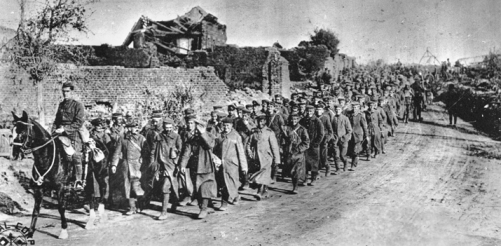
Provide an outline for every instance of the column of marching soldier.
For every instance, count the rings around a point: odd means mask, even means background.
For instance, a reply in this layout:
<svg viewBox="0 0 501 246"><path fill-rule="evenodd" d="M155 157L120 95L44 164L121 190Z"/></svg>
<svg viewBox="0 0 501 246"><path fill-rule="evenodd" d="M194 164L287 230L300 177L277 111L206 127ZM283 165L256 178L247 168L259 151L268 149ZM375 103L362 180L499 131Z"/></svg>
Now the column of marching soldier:
<svg viewBox="0 0 501 246"><path fill-rule="evenodd" d="M314 186L319 178L320 170L325 169L325 176L338 174L342 171L356 171L360 157L375 158L380 154L385 154L384 147L390 137L395 136L395 130L398 125L397 114L407 123L411 104L416 104L413 90L407 86L400 87L392 83L385 83L382 90L372 83L362 88L347 82L328 93L321 90L309 95L305 93L295 93L288 99L276 94L272 101L265 100L247 105L227 105L227 112L220 106L215 106L207 121L197 118L193 109L185 109L182 121L178 124L158 111L153 111L150 122L140 130L139 120L133 119L129 113L125 117L120 113L112 114L112 125L100 118L92 120L91 138L106 144L110 150L109 203L113 206L113 193L117 192L114 184L123 184L121 193L129 200L129 210L126 214L131 215L149 207L152 198L161 196L162 208L158 220L168 219L169 202L171 212L175 212L178 206L200 206L199 218L206 218L209 206L220 212L226 210L229 204L237 204L240 198L239 190L256 189L255 199L260 200L268 197L268 187L278 181L286 182L290 177L292 185L291 194L297 194L300 186ZM214 204L213 199L220 197L220 204ZM334 170L329 164L333 161Z"/></svg>

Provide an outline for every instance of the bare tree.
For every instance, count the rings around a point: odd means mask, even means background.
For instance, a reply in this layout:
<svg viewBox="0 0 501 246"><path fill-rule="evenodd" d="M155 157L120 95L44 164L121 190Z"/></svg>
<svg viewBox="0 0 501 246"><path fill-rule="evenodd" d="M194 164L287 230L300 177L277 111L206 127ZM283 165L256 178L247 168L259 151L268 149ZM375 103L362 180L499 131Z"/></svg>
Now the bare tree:
<svg viewBox="0 0 501 246"><path fill-rule="evenodd" d="M69 62L79 65L86 63L86 54L85 50L74 46L66 45L76 41L72 36L73 33L85 33L89 32L86 21L90 14L86 8L87 3L83 1L71 0L45 0L42 5L39 12L28 18L25 17L26 5L26 0L18 0L21 12L21 20L12 46L10 51L12 60L13 70L27 72L30 78L37 90L37 113L41 124L45 125L45 115L43 104L43 83L46 78L52 75L57 68L57 64L62 61Z"/></svg>

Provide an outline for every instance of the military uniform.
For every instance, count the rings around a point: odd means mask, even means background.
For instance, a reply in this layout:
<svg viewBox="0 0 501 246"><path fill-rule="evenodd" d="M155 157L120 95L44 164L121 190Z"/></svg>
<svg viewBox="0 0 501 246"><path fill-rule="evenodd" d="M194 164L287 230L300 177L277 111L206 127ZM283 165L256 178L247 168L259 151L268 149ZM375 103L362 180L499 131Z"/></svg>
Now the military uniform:
<svg viewBox="0 0 501 246"><path fill-rule="evenodd" d="M362 112L357 112L359 113L354 113L350 114L349 118L353 131L353 133L348 145L348 153L352 158L351 168L352 170L357 167L358 161L358 157L363 148L362 149L362 144L364 140L368 137L367 122L365 116Z"/></svg>
<svg viewBox="0 0 501 246"><path fill-rule="evenodd" d="M222 189L222 204L221 209L224 209L227 203L232 203L238 199L238 187L240 186L239 175L241 171L245 173L247 172L247 160L243 145L242 138L233 128L229 133L222 133L215 141L215 146L213 152L216 155L222 160L222 164L217 173L219 184Z"/></svg>
<svg viewBox="0 0 501 246"><path fill-rule="evenodd" d="M206 215L209 202L211 198L217 196L216 187L216 182L215 178L216 168L213 163L211 150L215 145L215 139L213 135L207 131L200 133L194 131L192 132L186 132L186 136L180 161L180 166L183 168L187 168L186 173L190 176L191 181L186 177L186 186L191 186L187 183L189 182L193 182L193 196L198 200L201 211L199 218L203 217L202 214Z"/></svg>
<svg viewBox="0 0 501 246"><path fill-rule="evenodd" d="M314 182L318 174L319 167L320 161L320 146L324 137L325 133L323 124L321 120L315 116L309 117L307 116L301 119L299 123L306 129L309 137L310 142L308 150L305 152L306 164L306 170L311 172L311 184Z"/></svg>
<svg viewBox="0 0 501 246"><path fill-rule="evenodd" d="M74 168L75 172L76 180L79 181L82 179L82 155L83 147L82 136L80 136L80 131L84 123L85 110L83 104L73 99L65 99L59 104L56 115L54 123L54 129L63 128L64 130L62 135L68 137L71 142L71 146L74 148L75 152L72 156L67 156L66 161L71 164L70 166ZM71 172L71 168L69 171Z"/></svg>
<svg viewBox="0 0 501 246"><path fill-rule="evenodd" d="M165 214L167 211L167 205L169 201L169 197L172 201L172 210L175 211L175 208L179 199L178 191L179 189L178 180L176 176L176 169L179 157L182 147L181 137L176 133L163 131L154 137L150 152L151 168L146 171L146 177L148 177L144 185L146 188L146 194L150 193L154 186L155 180L158 176L158 182L161 187L161 191L163 195L162 208L162 213L158 219L165 219Z"/></svg>
<svg viewBox="0 0 501 246"><path fill-rule="evenodd" d="M347 162L346 156L348 149L348 143L351 137L352 129L349 119L344 115L340 114L335 116L332 122L332 127L334 135L334 148L335 160L336 172L340 170L338 162L342 161L344 165L342 169L346 170Z"/></svg>
<svg viewBox="0 0 501 246"><path fill-rule="evenodd" d="M310 146L310 140L308 136L307 130L299 124L296 126L287 126L284 136L285 140L285 148L284 150L285 160L283 172L283 175L290 175L292 179L293 188L293 192L295 191L297 186L298 182L303 183L306 181L306 175L305 156L304 152L308 150Z"/></svg>

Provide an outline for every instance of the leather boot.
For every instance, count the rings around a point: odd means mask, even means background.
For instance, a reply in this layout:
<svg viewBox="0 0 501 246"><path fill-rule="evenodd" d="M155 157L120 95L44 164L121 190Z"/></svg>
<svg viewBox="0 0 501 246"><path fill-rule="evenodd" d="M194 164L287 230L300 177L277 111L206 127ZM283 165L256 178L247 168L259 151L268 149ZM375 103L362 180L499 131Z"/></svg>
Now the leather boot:
<svg viewBox="0 0 501 246"><path fill-rule="evenodd" d="M167 213L168 207L169 198L169 194L163 194L162 209L160 216L157 217L157 220L166 220L168 217Z"/></svg>
<svg viewBox="0 0 501 246"><path fill-rule="evenodd" d="M291 192L292 194L296 194L298 193L297 190L297 179L293 178L292 177L292 182L293 188Z"/></svg>
<svg viewBox="0 0 501 246"><path fill-rule="evenodd" d="M216 209L219 211L226 211L228 206L228 202L226 200L222 199L221 200L221 206L218 208Z"/></svg>
<svg viewBox="0 0 501 246"><path fill-rule="evenodd" d="M358 157L353 157L352 159L351 168L349 170L351 171L355 171L355 167L357 167L358 161Z"/></svg>
<svg viewBox="0 0 501 246"><path fill-rule="evenodd" d="M311 180L309 184L307 185L312 186L314 186L314 182L315 182L317 177L317 173L316 172L312 172L311 175Z"/></svg>
<svg viewBox="0 0 501 246"><path fill-rule="evenodd" d="M208 213L208 209L209 199L204 199L206 198L202 199L202 201L200 205L200 213L199 213L197 218L199 219L203 219L207 217Z"/></svg>
<svg viewBox="0 0 501 246"><path fill-rule="evenodd" d="M261 195L262 199L265 199L269 197L268 191L268 187L265 185L264 184L262 188Z"/></svg>
<svg viewBox="0 0 501 246"><path fill-rule="evenodd" d="M125 214L128 215L132 215L137 213L136 203L136 199L132 198L130 198L129 201L130 210Z"/></svg>
<svg viewBox="0 0 501 246"><path fill-rule="evenodd" d="M325 175L326 177L332 174L330 172L331 170L331 168L329 164L326 164L326 170Z"/></svg>
<svg viewBox="0 0 501 246"><path fill-rule="evenodd" d="M261 194L263 185L259 185L259 187L256 194L253 196L257 199L256 200L260 201L262 198Z"/></svg>

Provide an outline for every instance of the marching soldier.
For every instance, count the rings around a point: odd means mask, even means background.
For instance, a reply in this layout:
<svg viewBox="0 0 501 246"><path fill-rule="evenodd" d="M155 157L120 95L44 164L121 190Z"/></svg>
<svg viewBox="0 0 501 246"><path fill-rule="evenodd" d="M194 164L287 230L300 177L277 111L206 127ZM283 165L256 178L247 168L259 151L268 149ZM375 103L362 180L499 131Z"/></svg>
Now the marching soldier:
<svg viewBox="0 0 501 246"><path fill-rule="evenodd" d="M369 142L369 137L367 127L367 122L365 116L360 109L360 104L357 102L352 103L353 111L349 116L350 123L353 129L353 133L348 145L348 150L349 154L352 158L352 161L350 171L354 171L357 166L359 158L358 157L363 148L362 149L362 144L365 139Z"/></svg>
<svg viewBox="0 0 501 246"><path fill-rule="evenodd" d="M305 118L301 119L300 123L307 131L310 141L309 148L305 153L306 163L306 167L307 171L311 171L311 182L307 185L313 186L318 174L320 159L320 146L324 137L325 133L324 127L322 121L315 116L315 107L308 104ZM302 186L302 183L298 184Z"/></svg>
<svg viewBox="0 0 501 246"><path fill-rule="evenodd" d="M291 121L284 134L285 142L285 147L284 151L285 159L284 167L282 175L290 175L292 179L292 183L293 187L292 192L293 194L297 194L297 188L298 182L304 183L306 180L306 174L305 157L304 152L308 150L310 142L307 131L303 126L299 123L301 116L297 114L291 114Z"/></svg>
<svg viewBox="0 0 501 246"><path fill-rule="evenodd" d="M368 126L368 131L370 139L369 146L370 144L369 150L367 154L367 161L371 156L371 151L375 155L371 158L376 158L381 151L381 146L382 142L381 138L380 123L382 120L380 115L376 108L377 107L377 103L371 100L368 104L368 110L364 113L366 113L366 118Z"/></svg>
<svg viewBox="0 0 501 246"><path fill-rule="evenodd" d="M208 214L207 208L212 197L217 197L215 174L216 172L216 168L211 151L215 144L215 139L213 135L206 131L206 127L204 123L196 120L195 116L191 116L187 118L187 130L180 162L180 174L185 176L186 183L193 182L193 196L198 202L200 208L199 219L205 218ZM186 176L192 177L190 182Z"/></svg>
<svg viewBox="0 0 501 246"><path fill-rule="evenodd" d="M241 171L245 177L247 174L247 161L243 145L242 138L233 128L233 120L230 118L226 118L222 120L223 126L221 134L215 141L214 154L218 156L222 160L222 164L217 173L219 184L222 189L222 195L221 206L217 209L224 212L227 208L228 203L233 204L238 201L239 197L238 192L240 185L239 177Z"/></svg>
<svg viewBox="0 0 501 246"><path fill-rule="evenodd" d="M176 170L180 152L182 148L182 144L181 137L173 131L174 125L174 121L169 118L165 118L162 125L163 131L155 136L153 140L153 144L150 149L150 161L151 159L150 168L151 172L150 179L148 183L148 189L146 193L147 195L153 188L154 181L157 179L160 186L163 197L162 202L162 210L160 216L156 218L159 220L164 220L168 218L167 213L169 200L172 200L171 212L175 212L176 210L178 198L179 198L178 191L179 186L177 181Z"/></svg>
<svg viewBox="0 0 501 246"><path fill-rule="evenodd" d="M316 117L318 117L322 123L324 128L324 137L322 140L320 147L320 169L325 168L326 170L325 176L328 176L330 173L330 166L327 161L328 161L328 147L331 140L332 140L333 132L331 120L329 114L324 113L324 111L325 105L321 102L317 104L315 114L316 112Z"/></svg>
<svg viewBox="0 0 501 246"><path fill-rule="evenodd" d="M141 167L145 153L144 153L146 141L144 137L138 133L139 129L139 121L135 119L126 123L126 129L127 131L122 139L118 143L113 155L112 162L112 173L116 173L117 169L121 170L125 191L125 198L129 200L130 209L125 215L132 215L138 212L143 208L136 208L136 201L144 195L144 191L142 190L140 181L141 175Z"/></svg>
<svg viewBox="0 0 501 246"><path fill-rule="evenodd" d="M280 163L280 152L278 143L274 133L270 128L266 126L266 115L263 114L256 117L257 123L257 127L253 131L248 140L245 147L248 158L249 157L248 161L250 178L249 177L250 183L256 185L258 188L257 193L255 196L257 200L268 197L267 189L271 182L271 172L273 167L277 165L276 163Z"/></svg>
<svg viewBox="0 0 501 246"><path fill-rule="evenodd" d="M334 146L335 164L336 170L334 173L336 176L340 169L338 162L341 161L343 162L343 171L346 171L347 163L346 155L347 153L349 140L351 139L352 129L349 119L343 114L343 109L341 105L337 104L335 107L335 112L336 114L332 122L332 127L334 135Z"/></svg>

